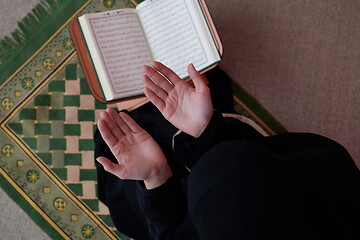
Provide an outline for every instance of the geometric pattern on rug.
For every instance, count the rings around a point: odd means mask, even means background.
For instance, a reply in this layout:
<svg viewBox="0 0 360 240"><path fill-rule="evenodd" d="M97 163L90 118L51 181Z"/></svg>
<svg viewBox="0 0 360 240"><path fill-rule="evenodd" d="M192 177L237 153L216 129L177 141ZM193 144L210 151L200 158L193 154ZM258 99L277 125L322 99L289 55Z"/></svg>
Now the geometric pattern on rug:
<svg viewBox="0 0 360 240"><path fill-rule="evenodd" d="M97 199L96 172L94 164L94 151L93 134L96 127L96 122L101 113L107 106L96 101L90 92L76 56L52 78L34 98L29 100L24 107L17 112L7 124L9 128L23 144L21 148L32 152L38 160L43 162L69 189L83 203L94 213L105 222L110 229L116 232L119 237L126 238L114 228L107 208ZM39 181L43 177L43 173L35 168L25 168L30 164L27 159L16 159L15 171L23 170L21 175L16 178L22 178L23 189L29 189L28 194L40 203L39 191L48 200L41 202L43 211L54 219L59 219L56 223L64 222L63 218L60 222L59 212L63 217L67 212L69 223L73 224L79 222L80 214L76 210L77 206L72 206L70 199L59 194L48 183ZM93 237L96 227L92 224L80 224L81 233L83 237Z"/></svg>
<svg viewBox="0 0 360 240"><path fill-rule="evenodd" d="M17 71L0 86L0 116L1 122L0 141L0 176L3 180L1 186L10 194L15 191L17 195L15 200L40 226L46 232L54 239L129 239L115 229L107 209L97 198L96 174L93 155L94 144L92 140L96 122L100 113L106 106L96 101L90 93L73 47L68 28L68 21ZM111 8L134 7L133 1L121 0L89 0L75 14L109 10Z"/></svg>
<svg viewBox="0 0 360 240"><path fill-rule="evenodd" d="M93 135L97 119L106 106L100 103L91 95L74 50L69 33L67 21L42 47L9 78L0 87L0 184L14 199L40 226L46 232L54 239L129 239L115 229L107 209L97 198L96 174L93 155L94 144ZM89 0L75 14L87 13L127 7L134 7L134 0ZM246 107L239 99L235 98L236 111L252 119L265 128L269 133L269 128Z"/></svg>
<svg viewBox="0 0 360 240"><path fill-rule="evenodd" d="M16 114L8 126L25 144L30 149L65 183L67 187L95 213L106 222L108 226L113 227L106 208L101 202L97 200L96 185L96 170L94 165L93 148L94 150L93 135L98 117L107 105L97 102L90 92L76 57L67 66L54 77L35 98L28 102L28 104ZM58 207L62 208L61 201L66 205L66 201L60 199ZM72 219L76 221L76 216L72 214ZM24 162L19 161L18 165L23 165ZM47 187L44 191L51 191ZM36 182L36 176L32 181ZM57 201L55 196L53 202Z"/></svg>

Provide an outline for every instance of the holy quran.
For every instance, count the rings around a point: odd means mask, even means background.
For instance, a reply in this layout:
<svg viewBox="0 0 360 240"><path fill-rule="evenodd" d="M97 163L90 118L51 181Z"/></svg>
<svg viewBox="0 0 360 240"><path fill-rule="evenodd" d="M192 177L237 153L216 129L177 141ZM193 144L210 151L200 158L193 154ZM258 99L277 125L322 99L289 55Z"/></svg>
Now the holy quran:
<svg viewBox="0 0 360 240"><path fill-rule="evenodd" d="M145 0L134 8L126 8L104 12L85 14L76 18L77 22L86 46L87 51L106 102L134 97L143 95L142 65L150 65L152 61L159 61L175 71L183 79L188 79L187 66L192 62L198 71L205 71L221 61L221 52L219 48L219 43L214 36L214 26L205 13L203 0ZM82 51L77 48L77 52Z"/></svg>

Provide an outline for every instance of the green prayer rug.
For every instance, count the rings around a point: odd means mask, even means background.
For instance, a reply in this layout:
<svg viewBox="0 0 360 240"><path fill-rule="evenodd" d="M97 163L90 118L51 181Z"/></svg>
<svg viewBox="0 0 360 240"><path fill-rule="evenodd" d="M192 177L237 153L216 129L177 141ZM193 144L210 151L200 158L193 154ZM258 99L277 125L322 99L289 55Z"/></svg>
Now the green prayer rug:
<svg viewBox="0 0 360 240"><path fill-rule="evenodd" d="M134 7L137 3L132 0L45 0L19 24L19 29L12 34L12 39L8 38L0 41L0 150L0 185L19 206L53 239L130 239L115 229L106 206L97 200L96 172L93 155L94 144L92 139L97 120L106 106L94 99L89 90L70 37L68 26L70 20L74 15L126 7ZM234 83L236 111L252 119L268 133L272 134L284 131L283 127L278 123L250 96L241 88Z"/></svg>

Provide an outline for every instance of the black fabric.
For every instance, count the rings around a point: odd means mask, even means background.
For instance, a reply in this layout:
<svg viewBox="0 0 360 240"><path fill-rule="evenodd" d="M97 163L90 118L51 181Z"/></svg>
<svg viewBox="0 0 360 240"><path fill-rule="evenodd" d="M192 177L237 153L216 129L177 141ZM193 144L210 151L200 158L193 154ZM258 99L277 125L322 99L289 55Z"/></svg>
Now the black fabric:
<svg viewBox="0 0 360 240"><path fill-rule="evenodd" d="M230 113L235 113L234 108L233 95L233 91L231 81L227 74L221 69L216 67L205 73L209 82L209 86L211 93L211 99L213 104L213 108L219 112Z"/></svg>
<svg viewBox="0 0 360 240"><path fill-rule="evenodd" d="M328 138L314 134L306 133L284 133L267 139L265 145L273 151L282 155L288 165L297 171L309 185L313 187L318 194L322 197L322 204L328 213L329 212L351 233L352 239L360 239L360 175L359 170L351 157L345 148L338 143Z"/></svg>
<svg viewBox="0 0 360 240"><path fill-rule="evenodd" d="M143 211L146 212L146 217L149 228L150 239L172 239L180 226L184 220L187 213L187 207L186 200L181 190L180 192L181 187L179 182L172 178L167 182L161 186L151 190L147 190L140 182L138 188L138 200Z"/></svg>
<svg viewBox="0 0 360 240"><path fill-rule="evenodd" d="M313 134L303 133L288 133L270 137L263 137L245 124L233 119L227 119L216 113L200 138L196 139L182 133L175 138L175 152L171 148L171 137L177 130L162 117L156 110L151 107L144 112L136 115L137 122L155 138L163 149L175 174L171 180L158 189L148 191L138 182L120 180L105 171L98 164L99 190L99 199L108 206L115 224L119 230L136 239L200 239L217 239L221 238L240 239L359 239L360 193L360 177L359 172L351 158L343 147L330 139ZM114 159L99 135L96 135L96 154ZM187 183L188 173L183 164L193 169Z"/></svg>
<svg viewBox="0 0 360 240"><path fill-rule="evenodd" d="M221 113L214 111L212 118L207 127L199 138L195 138L187 134L182 133L175 137L175 141L174 148L175 156L178 161L189 168L193 167L204 153L208 150L219 143L230 140L241 140L251 142L255 142L259 143L263 140L263 136L250 126L234 118L224 118Z"/></svg>
<svg viewBox="0 0 360 240"><path fill-rule="evenodd" d="M163 151L173 172L172 178L163 185L150 191L146 190L142 182L127 180L121 180L104 170L100 164L96 162L98 178L98 198L108 207L116 228L123 233L138 240L157 239L207 239L343 239L360 240L360 172L346 150L339 144L328 138L308 133L286 133L264 138L251 127L233 118L224 118L219 112L233 112L231 83L221 70L215 68L207 73L215 112L208 126L199 138L194 138L182 132L174 138L174 149L172 149L172 137L178 130L164 119L160 112L151 104L147 104L130 114L140 126L146 130L156 140ZM98 131L94 135L95 145L95 157L104 156L117 163Z"/></svg>
<svg viewBox="0 0 360 240"><path fill-rule="evenodd" d="M189 178L189 211L196 227L202 239L316 239L350 239L349 233L341 221L324 202L324 196L320 194L301 177L287 162L288 160L256 144L240 141L222 142L203 156L194 168ZM315 158L339 158L331 151L313 151ZM323 174L319 173L318 178L328 178ZM296 158L308 157L299 153ZM353 184L350 180L347 184ZM338 195L336 191L332 193Z"/></svg>

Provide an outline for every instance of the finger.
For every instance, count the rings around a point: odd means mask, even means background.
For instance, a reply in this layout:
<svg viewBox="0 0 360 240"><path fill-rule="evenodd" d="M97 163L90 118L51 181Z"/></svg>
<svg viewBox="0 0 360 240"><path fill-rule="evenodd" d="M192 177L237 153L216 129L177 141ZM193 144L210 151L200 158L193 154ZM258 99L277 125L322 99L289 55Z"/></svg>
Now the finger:
<svg viewBox="0 0 360 240"><path fill-rule="evenodd" d="M111 117L107 111L104 111L101 115L101 119L103 119L106 123L108 127L112 132L114 136L118 139L119 139L124 136L124 134L120 128L115 122L112 117Z"/></svg>
<svg viewBox="0 0 360 240"><path fill-rule="evenodd" d="M152 80L158 84L158 86L166 92L170 92L173 88L173 86L166 77L162 76L158 71L151 67L147 66L143 66L143 72Z"/></svg>
<svg viewBox="0 0 360 240"><path fill-rule="evenodd" d="M151 80L148 76L144 75L143 76L143 80L146 85L146 87L150 89L153 92L160 98L164 101L165 101L168 96L167 92L166 92Z"/></svg>
<svg viewBox="0 0 360 240"><path fill-rule="evenodd" d="M160 112L163 112L166 106L164 101L160 98L152 91L148 88L144 88L144 92L147 98L157 107Z"/></svg>
<svg viewBox="0 0 360 240"><path fill-rule="evenodd" d="M189 77L193 80L195 87L195 89L201 91L207 88L208 88L206 84L206 79L205 75L200 74L195 68L193 64L189 64L188 67L188 71Z"/></svg>
<svg viewBox="0 0 360 240"><path fill-rule="evenodd" d="M116 124L121 130L125 135L130 133L132 132L128 126L122 119L119 115L115 110L111 108L107 108L106 111L110 116Z"/></svg>
<svg viewBox="0 0 360 240"><path fill-rule="evenodd" d="M98 127L102 137L106 143L109 147L113 146L117 143L118 139L114 136L112 131L109 128L106 123L103 119L100 119L98 122Z"/></svg>
<svg viewBox="0 0 360 240"><path fill-rule="evenodd" d="M123 165L119 164L116 164L112 162L108 159L104 157L98 157L96 160L103 166L106 171L115 175L119 177L120 179L123 174L124 170L125 169Z"/></svg>
<svg viewBox="0 0 360 240"><path fill-rule="evenodd" d="M123 112L120 112L119 116L121 117L124 122L129 128L133 133L137 133L143 130L129 115Z"/></svg>
<svg viewBox="0 0 360 240"><path fill-rule="evenodd" d="M172 70L161 63L156 61L155 60L152 64L152 65L157 71L161 73L169 80L175 85L178 81L179 82L183 80Z"/></svg>

